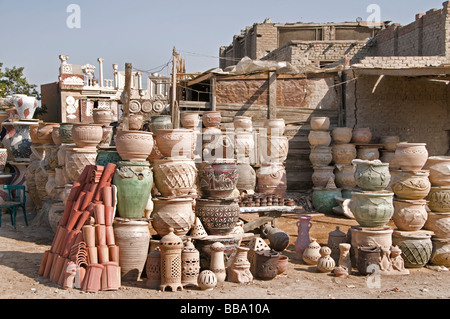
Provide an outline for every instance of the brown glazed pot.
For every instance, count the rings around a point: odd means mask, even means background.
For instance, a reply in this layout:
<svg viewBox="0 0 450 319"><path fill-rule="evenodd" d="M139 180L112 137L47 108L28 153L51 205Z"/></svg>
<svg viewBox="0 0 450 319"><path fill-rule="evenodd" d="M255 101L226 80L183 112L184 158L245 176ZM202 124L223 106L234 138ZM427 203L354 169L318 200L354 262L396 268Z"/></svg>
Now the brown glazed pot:
<svg viewBox="0 0 450 319"><path fill-rule="evenodd" d="M195 221L195 215L192 206L193 199L187 197L185 198L174 198L170 199L164 198L153 198L154 207L150 216L152 225L155 230L160 236L164 236L168 234L171 227L177 236L184 236L191 228Z"/></svg>
<svg viewBox="0 0 450 319"><path fill-rule="evenodd" d="M153 147L153 135L151 132L131 130L118 130L115 137L115 142L117 151L122 159L125 161L139 162L143 162L147 160L152 151Z"/></svg>
<svg viewBox="0 0 450 319"><path fill-rule="evenodd" d="M354 128L352 134L352 141L353 143L362 144L369 144L372 138L372 134L370 128Z"/></svg>
<svg viewBox="0 0 450 319"><path fill-rule="evenodd" d="M393 199L394 213L392 219L399 230L410 231L421 230L427 220L427 216L428 216L426 208L427 204L426 200L409 200Z"/></svg>
<svg viewBox="0 0 450 319"><path fill-rule="evenodd" d="M72 129L72 137L74 142L78 147L83 148L85 147L96 148L101 141L103 137L103 132L102 125L100 124L78 123L74 123Z"/></svg>
<svg viewBox="0 0 450 319"><path fill-rule="evenodd" d="M206 162L196 163L198 171L198 186L204 197L221 198L225 198L230 196L236 188L238 179L238 172L237 165L234 160L223 160L223 161L211 163Z"/></svg>
<svg viewBox="0 0 450 319"><path fill-rule="evenodd" d="M266 280L270 280L276 277L278 273L278 266L279 258L280 254L276 252L272 251L262 250L264 251L256 251L256 256L255 260L256 266L256 270L255 277L259 279Z"/></svg>
<svg viewBox="0 0 450 319"><path fill-rule="evenodd" d="M183 129L161 129L157 131L156 137L156 141L159 151L166 157L185 156L183 157L191 158L192 153L193 139L193 130Z"/></svg>
<svg viewBox="0 0 450 319"><path fill-rule="evenodd" d="M427 161L428 157L428 152L426 147L426 143L398 143L397 148L395 152L396 160L398 164L402 170L421 170Z"/></svg>
<svg viewBox="0 0 450 319"><path fill-rule="evenodd" d="M195 213L196 217L198 217L202 223L207 233L211 235L229 235L236 225L240 214L240 208L236 199L199 199L196 200Z"/></svg>
<svg viewBox="0 0 450 319"><path fill-rule="evenodd" d="M157 159L153 160L153 170L155 185L163 197L191 195L195 193L197 174L197 170L194 161L186 158L164 158L162 159Z"/></svg>
<svg viewBox="0 0 450 319"><path fill-rule="evenodd" d="M371 274L376 271L379 263L381 251L380 247L358 247L358 252L357 268L360 274L365 276Z"/></svg>

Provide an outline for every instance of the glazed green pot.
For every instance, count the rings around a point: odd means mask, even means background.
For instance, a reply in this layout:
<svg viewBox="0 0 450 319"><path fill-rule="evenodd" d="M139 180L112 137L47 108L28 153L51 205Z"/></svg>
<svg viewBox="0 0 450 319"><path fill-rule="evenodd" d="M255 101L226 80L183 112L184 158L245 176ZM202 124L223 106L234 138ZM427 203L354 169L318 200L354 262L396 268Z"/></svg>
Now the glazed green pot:
<svg viewBox="0 0 450 319"><path fill-rule="evenodd" d="M142 218L145 213L145 208L148 201L153 184L153 175L148 162L137 162L119 161L112 181L117 188L117 205L118 215L123 218Z"/></svg>
<svg viewBox="0 0 450 319"><path fill-rule="evenodd" d="M363 192L353 192L349 207L357 222L364 227L383 227L388 223L394 213L393 198L394 193L387 191L365 191Z"/></svg>
<svg viewBox="0 0 450 319"><path fill-rule="evenodd" d="M59 135L62 143L69 144L74 143L72 136L72 131L73 123L67 123L69 122L65 123L60 123L59 130Z"/></svg>
<svg viewBox="0 0 450 319"><path fill-rule="evenodd" d="M106 166L109 163L117 164L120 161L122 161L122 159L118 153L117 151L107 150L97 150L96 165Z"/></svg>
<svg viewBox="0 0 450 319"><path fill-rule="evenodd" d="M153 115L155 116L151 116L150 127L151 130L153 134L157 134L157 130L162 129L173 129L173 125L172 123L171 116L169 115Z"/></svg>
<svg viewBox="0 0 450 319"><path fill-rule="evenodd" d="M341 189L337 188L332 189L320 188L313 188L312 201L313 206L318 212L328 214L332 214L332 208L340 205L335 199L335 197L342 197Z"/></svg>
<svg viewBox="0 0 450 319"><path fill-rule="evenodd" d="M352 162L356 167L355 174L355 178L357 186L364 190L371 191L380 191L385 189L389 184L390 180L389 163L383 163L380 161L375 161L359 160L357 159Z"/></svg>
<svg viewBox="0 0 450 319"><path fill-rule="evenodd" d="M399 231L397 230L393 232L392 239L392 244L399 247L402 252L402 257L404 260L404 264L406 268L419 268L423 267L427 264L431 257L433 246L431 239L431 235L425 233L415 232L411 232Z"/></svg>

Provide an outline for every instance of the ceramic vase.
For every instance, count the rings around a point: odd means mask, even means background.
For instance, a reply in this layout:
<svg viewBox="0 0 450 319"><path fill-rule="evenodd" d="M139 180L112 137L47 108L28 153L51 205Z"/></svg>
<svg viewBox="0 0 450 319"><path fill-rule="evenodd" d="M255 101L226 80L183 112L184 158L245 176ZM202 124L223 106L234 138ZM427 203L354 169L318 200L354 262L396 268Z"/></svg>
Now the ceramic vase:
<svg viewBox="0 0 450 319"><path fill-rule="evenodd" d="M33 144L30 135L30 126L37 124L34 122L19 121L15 122L7 122L3 123L3 127L7 130L7 136L10 136L9 145L11 152L14 161L19 162L30 162L29 158L31 154L31 145ZM7 139L6 135L2 141L4 145L6 137Z"/></svg>
<svg viewBox="0 0 450 319"><path fill-rule="evenodd" d="M259 146L261 162L262 164L275 163L284 163L287 157L289 149L289 142L287 136L265 135L260 135L259 142Z"/></svg>
<svg viewBox="0 0 450 319"><path fill-rule="evenodd" d="M155 185L163 197L175 197L195 194L196 190L197 169L193 160L185 158L165 158L163 159L155 159L152 166L153 170Z"/></svg>
<svg viewBox="0 0 450 319"><path fill-rule="evenodd" d="M217 242L219 242L225 246L224 257L225 266L226 268L230 267L234 257L237 252L237 248L241 245L242 237L231 234L224 236L209 236L198 238L193 239L195 247L199 250L200 254L200 265L201 269L209 269L211 262L211 246Z"/></svg>
<svg viewBox="0 0 450 319"><path fill-rule="evenodd" d="M339 246L339 258L337 263L339 267L344 267L350 272L352 268L351 257L351 244L349 243L340 243Z"/></svg>
<svg viewBox="0 0 450 319"><path fill-rule="evenodd" d="M427 233L422 231L414 232L408 232L395 230L392 236L392 242L394 246L398 246L402 252L401 256L403 257L405 266L407 268L420 268L426 265L430 259L432 251L432 245L431 236Z"/></svg>
<svg viewBox="0 0 450 319"><path fill-rule="evenodd" d="M364 190L371 191L380 191L385 189L389 185L390 179L389 165L377 160L373 161L361 160L357 159L352 162L356 166L355 175L355 179L357 186Z"/></svg>
<svg viewBox="0 0 450 319"><path fill-rule="evenodd" d="M307 248L310 243L310 237L309 233L310 229L312 226L311 220L312 216L308 216L304 215L306 216L299 216L298 220L296 223L298 230L297 234L298 234L295 244L295 249L297 253L299 258L301 258L304 250Z"/></svg>
<svg viewBox="0 0 450 319"><path fill-rule="evenodd" d="M200 129L200 118L198 113L192 113L182 112L180 115L180 122L183 127L187 129L190 129L195 130Z"/></svg>
<svg viewBox="0 0 450 319"><path fill-rule="evenodd" d="M349 206L357 222L364 227L382 227L386 225L391 218L394 212L393 201L394 193L387 191L379 191L377 192L352 192L352 198Z"/></svg>
<svg viewBox="0 0 450 319"><path fill-rule="evenodd" d="M312 146L310 152L309 159L313 166L327 166L331 163L333 158L332 157L331 147L327 146Z"/></svg>
<svg viewBox="0 0 450 319"><path fill-rule="evenodd" d="M164 291L168 288L172 291L183 290L182 279L182 260L181 256L183 247L183 242L181 238L173 233L173 229L169 229L169 233L161 238L159 246L161 251L161 279L160 290Z"/></svg>
<svg viewBox="0 0 450 319"><path fill-rule="evenodd" d="M352 141L353 143L362 144L369 144L372 138L372 134L370 128L354 128L352 134Z"/></svg>
<svg viewBox="0 0 450 319"><path fill-rule="evenodd" d="M116 149L120 156L124 161L137 162L145 162L151 153L153 148L153 137L152 133L146 131L128 130L118 130L115 137L115 141Z"/></svg>
<svg viewBox="0 0 450 319"><path fill-rule="evenodd" d="M308 140L311 146L317 146L319 145L322 146L329 146L331 142L331 136L329 131L315 131L313 130L309 132L308 136Z"/></svg>
<svg viewBox="0 0 450 319"><path fill-rule="evenodd" d="M351 226L347 237L350 238L351 248L351 256L352 264L356 266L358 258L358 247L364 247L379 246L384 249L389 249L392 245L392 237L393 231L390 227L376 228L369 228L357 226Z"/></svg>
<svg viewBox="0 0 450 319"><path fill-rule="evenodd" d="M122 159L117 151L113 150L98 149L97 152L96 161L96 165L107 166L108 163L116 164L116 166L119 161L122 161Z"/></svg>
<svg viewBox="0 0 450 319"><path fill-rule="evenodd" d="M196 163L198 174L198 182L199 188L204 197L219 198L226 198L230 196L236 188L238 176L237 165L234 160L226 161L224 160L220 162L210 163L206 162Z"/></svg>
<svg viewBox="0 0 450 319"><path fill-rule="evenodd" d="M357 156L357 152L356 148L354 144L334 144L332 147L332 161L336 164L348 164L346 165L352 164L352 162Z"/></svg>
<svg viewBox="0 0 450 319"><path fill-rule="evenodd" d="M326 214L331 214L333 211L333 207L339 206L339 204L335 198L338 197L342 197L342 193L340 188L322 188L314 187L312 197L312 204L316 211Z"/></svg>
<svg viewBox="0 0 450 319"><path fill-rule="evenodd" d="M95 165L95 161L97 153L95 149L77 148L70 149L66 149L65 156L65 172L71 184L78 179L78 178L84 170L87 165Z"/></svg>
<svg viewBox="0 0 450 319"><path fill-rule="evenodd" d="M335 260L331 257L331 252L332 252L330 248L326 246L320 248L319 253L321 257L318 259L317 264L317 268L320 272L325 273L330 273L334 268L336 264Z"/></svg>
<svg viewBox="0 0 450 319"><path fill-rule="evenodd" d="M395 153L396 160L398 164L402 170L422 170L423 166L425 165L428 158L428 152L426 147L426 143L398 143Z"/></svg>
<svg viewBox="0 0 450 319"><path fill-rule="evenodd" d="M429 179L430 183L434 186L446 186L450 185L450 156L429 156L423 168L425 170L429 171Z"/></svg>
<svg viewBox="0 0 450 319"><path fill-rule="evenodd" d="M256 263L255 277L262 280L270 280L276 277L278 273L278 262L280 254L276 252L269 250L265 250L256 252L255 265Z"/></svg>
<svg viewBox="0 0 450 319"><path fill-rule="evenodd" d="M394 213L392 219L399 230L410 231L421 230L427 220L428 214L426 209L427 205L426 200L405 200L396 198L393 202L394 208Z"/></svg>
<svg viewBox="0 0 450 319"><path fill-rule="evenodd" d="M328 130L330 125L330 118L328 117L311 117L310 121L310 125L312 130Z"/></svg>
<svg viewBox="0 0 450 319"><path fill-rule="evenodd" d="M257 180L257 192L262 193L269 193L284 197L287 189L287 181L286 170L283 164L279 163L273 163L271 164L262 165L256 172Z"/></svg>
<svg viewBox="0 0 450 319"><path fill-rule="evenodd" d="M237 163L254 163L256 159L255 148L255 141L253 133L244 131L240 132L235 132L234 148L235 156ZM286 145L280 145L278 151L283 151L286 147ZM274 155L278 155L283 157L284 153L278 153ZM268 146L266 143L265 147L267 148ZM276 160L275 156L274 156L274 160Z"/></svg>
<svg viewBox="0 0 450 319"><path fill-rule="evenodd" d="M195 209L195 214L200 220L208 234L213 235L226 235L231 233L235 226L240 216L240 208L236 199L213 199L197 198Z"/></svg>
<svg viewBox="0 0 450 319"><path fill-rule="evenodd" d="M280 253L279 257L278 264L277 276L278 275L285 273L287 271L289 263L289 259L288 256L282 255Z"/></svg>
<svg viewBox="0 0 450 319"><path fill-rule="evenodd" d="M222 243L218 242L216 242L210 246L211 252L211 263L209 268L216 276L218 285L220 285L225 281L226 277L226 268L224 260L224 255L225 247Z"/></svg>
<svg viewBox="0 0 450 319"><path fill-rule="evenodd" d="M144 120L143 115L139 114L130 114L128 120L128 129L131 130L139 130L142 128Z"/></svg>
<svg viewBox="0 0 450 319"><path fill-rule="evenodd" d="M321 256L319 252L321 247L314 238L311 238L311 242L310 243L303 252L302 257L303 260L306 264L311 265L317 265L318 260Z"/></svg>
<svg viewBox="0 0 450 319"><path fill-rule="evenodd" d="M184 198L154 198L153 201L154 207L150 215L152 225L155 230L160 236L164 236L168 234L170 229L173 229L174 234L178 236L184 236L191 228L195 221L195 215L192 207L193 199L188 197Z"/></svg>
<svg viewBox="0 0 450 319"><path fill-rule="evenodd" d="M331 131L333 143L336 144L347 144L351 142L353 129L348 127L335 127L337 128L333 128L332 133Z"/></svg>
<svg viewBox="0 0 450 319"><path fill-rule="evenodd" d="M72 138L75 144L80 148L87 148L87 147L95 149L101 141L103 137L103 132L102 125L100 124L78 123L74 123L72 127Z"/></svg>
<svg viewBox="0 0 450 319"><path fill-rule="evenodd" d="M208 128L213 127L218 128L221 122L221 113L218 111L204 111L202 115L202 121L205 128Z"/></svg>
<svg viewBox="0 0 450 319"><path fill-rule="evenodd" d="M24 94L13 94L12 97L13 102L20 119L32 119L36 110L37 106L37 102L36 97L32 96L28 96Z"/></svg>

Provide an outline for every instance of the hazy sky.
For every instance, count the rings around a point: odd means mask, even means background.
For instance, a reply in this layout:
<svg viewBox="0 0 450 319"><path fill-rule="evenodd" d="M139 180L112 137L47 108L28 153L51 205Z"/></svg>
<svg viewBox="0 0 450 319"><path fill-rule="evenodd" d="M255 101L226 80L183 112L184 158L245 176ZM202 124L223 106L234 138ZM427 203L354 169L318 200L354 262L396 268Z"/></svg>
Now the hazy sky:
<svg viewBox="0 0 450 319"><path fill-rule="evenodd" d="M373 12L367 12L368 5L373 4L379 5L381 21L389 20L404 25L414 21L416 13L423 13L434 8L441 9L443 0L323 0L319 1L287 0L239 0L174 0L170 1L142 0L89 0L38 0L0 0L0 62L4 63L3 67L21 66L25 67L25 75L30 83L38 85L57 81L60 54L70 55L68 63L84 65L88 63L98 66L97 57L104 57L105 78L112 78L112 64L116 63L122 71L126 62L131 62L136 69L149 70L165 64L170 60L174 46L185 58L187 72L202 72L214 67L218 67L219 46L231 44L233 35L239 34L242 29L269 18L275 23L298 22L336 22L355 21L358 16L367 21ZM69 4L77 4L80 10L79 20L72 19L74 11L66 12ZM170 66L160 73L169 76ZM70 29L67 20L74 23Z"/></svg>

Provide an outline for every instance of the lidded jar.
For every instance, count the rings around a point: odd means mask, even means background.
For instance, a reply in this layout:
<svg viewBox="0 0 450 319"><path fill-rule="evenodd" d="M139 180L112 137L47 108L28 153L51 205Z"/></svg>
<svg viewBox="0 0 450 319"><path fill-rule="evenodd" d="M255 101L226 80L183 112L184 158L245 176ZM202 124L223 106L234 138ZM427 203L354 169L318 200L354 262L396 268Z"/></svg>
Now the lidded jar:
<svg viewBox="0 0 450 319"><path fill-rule="evenodd" d="M183 247L183 243L182 239L178 236L174 234L174 229L170 228L168 234L161 238L159 246L161 251L161 279L160 290L165 291L166 288L170 288L172 291L183 290L183 286L181 282L181 273L182 275L181 266L181 255Z"/></svg>

